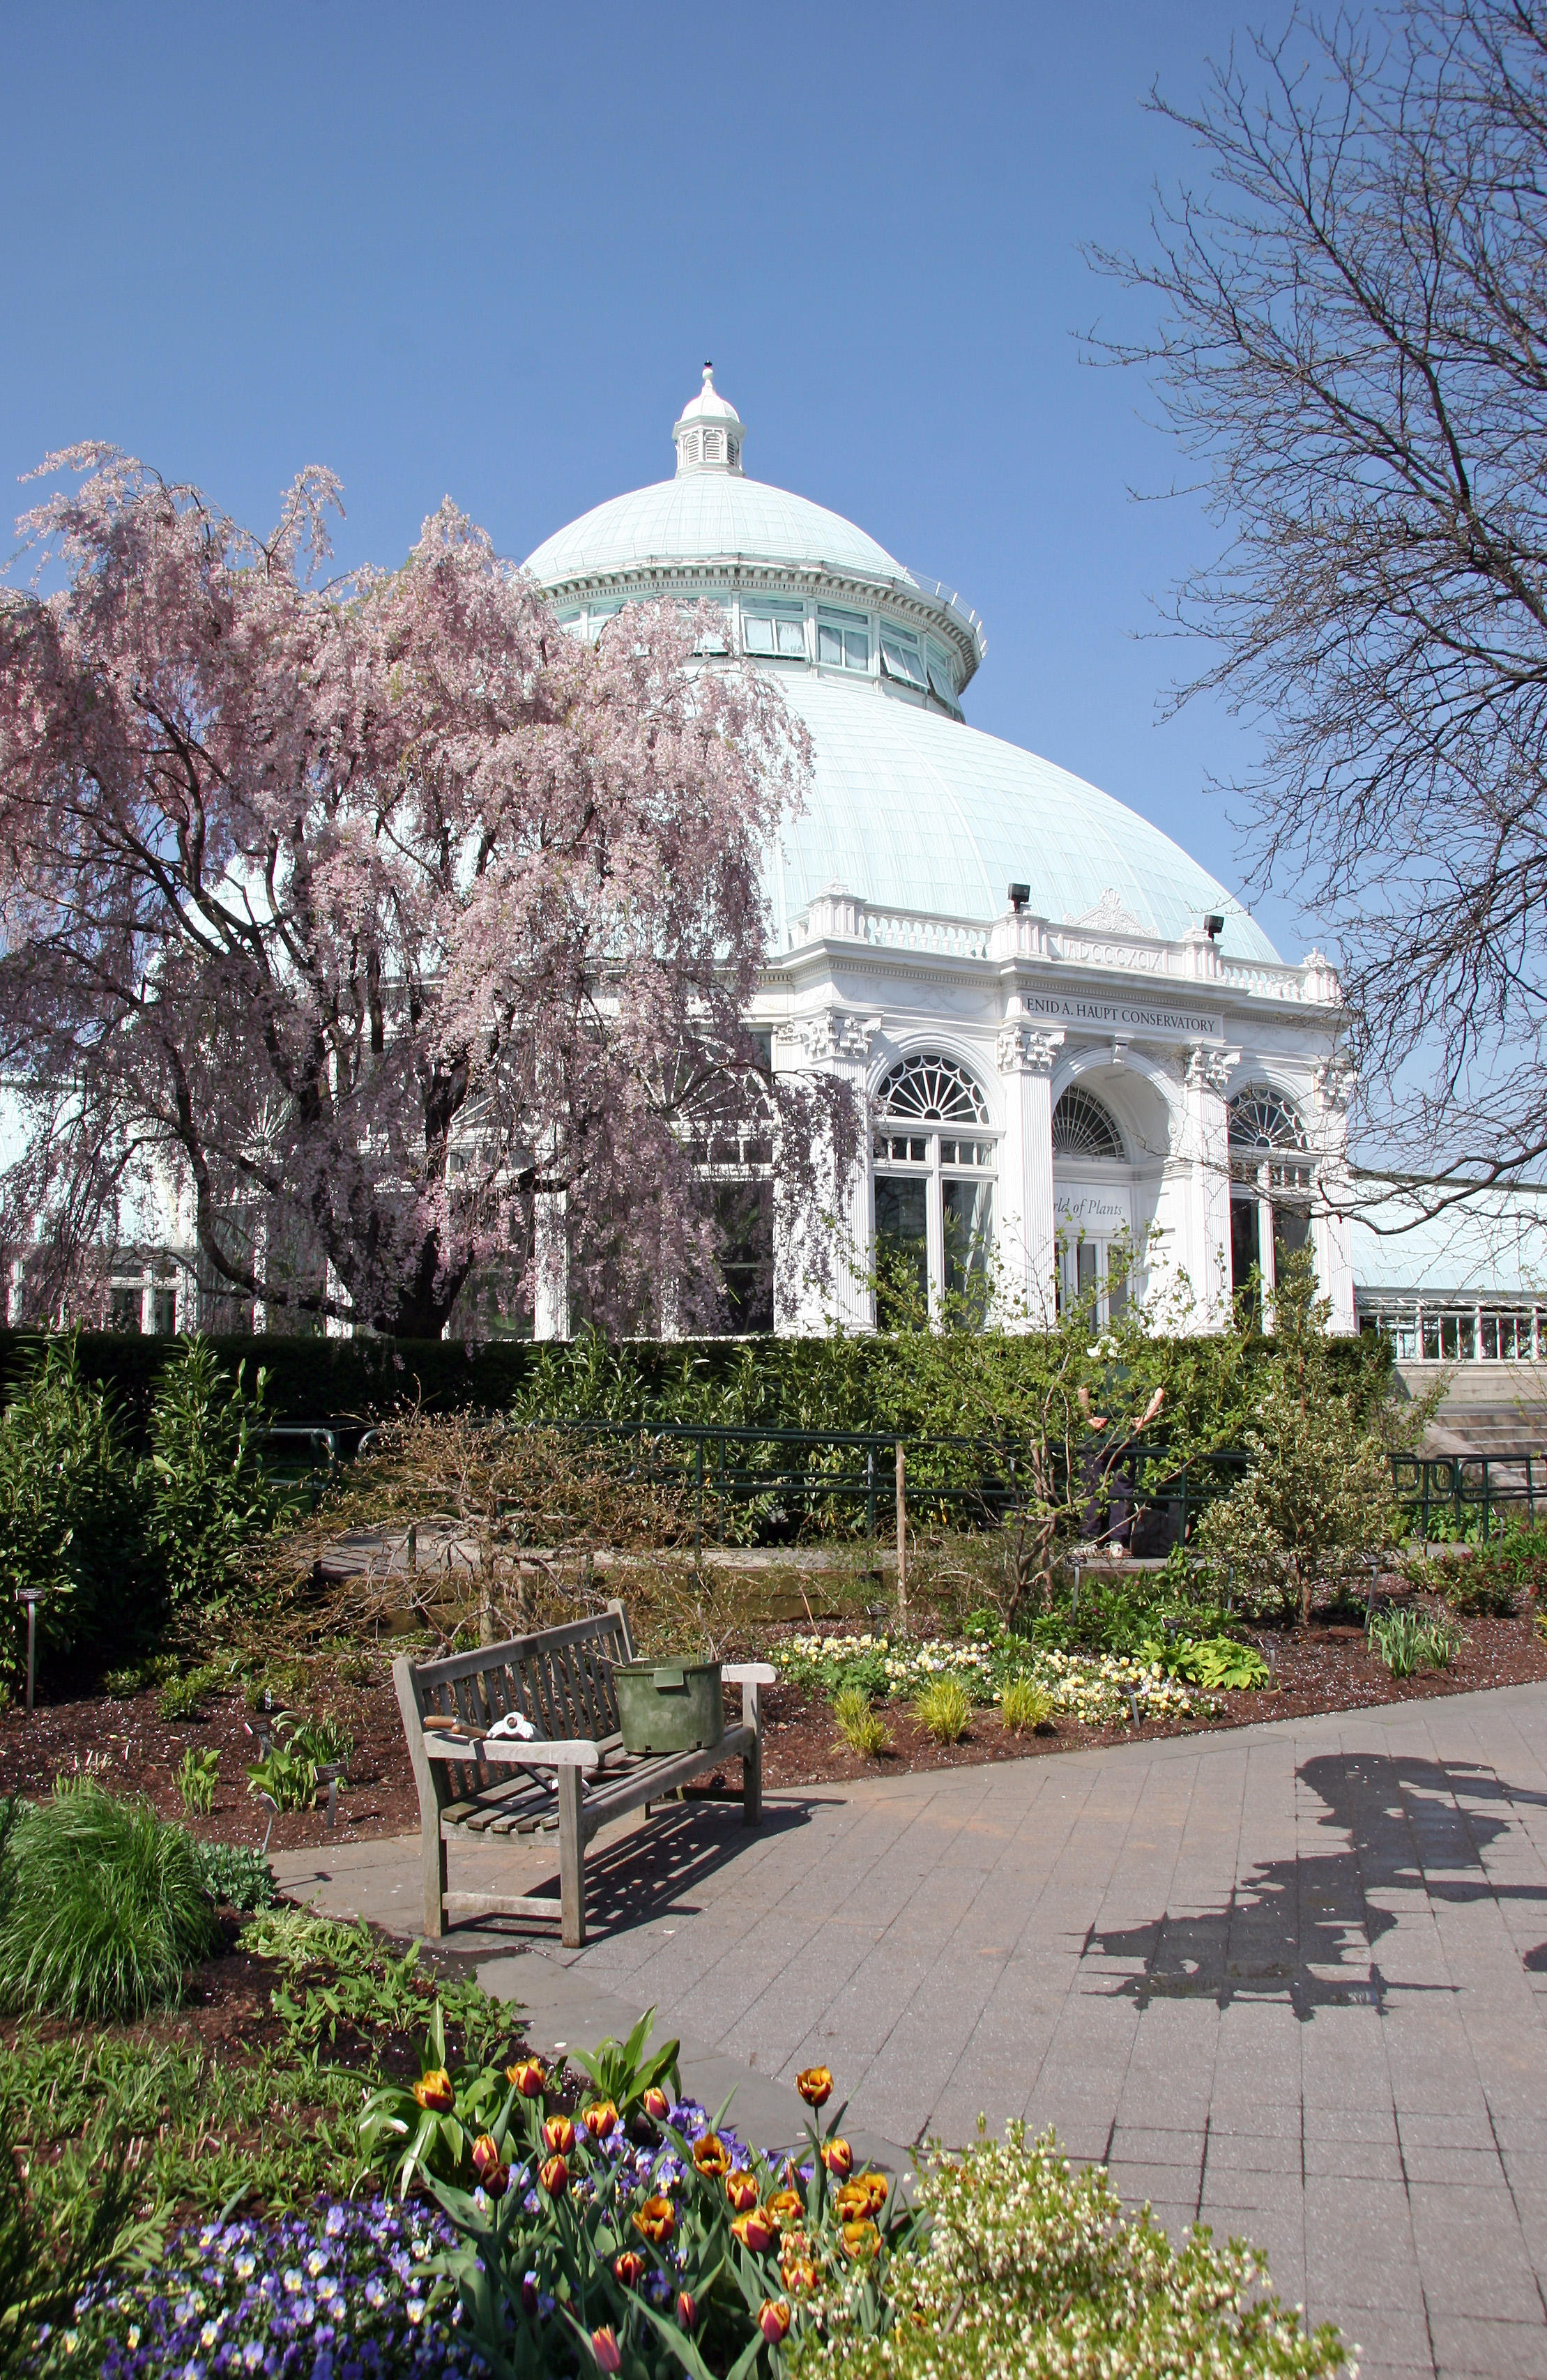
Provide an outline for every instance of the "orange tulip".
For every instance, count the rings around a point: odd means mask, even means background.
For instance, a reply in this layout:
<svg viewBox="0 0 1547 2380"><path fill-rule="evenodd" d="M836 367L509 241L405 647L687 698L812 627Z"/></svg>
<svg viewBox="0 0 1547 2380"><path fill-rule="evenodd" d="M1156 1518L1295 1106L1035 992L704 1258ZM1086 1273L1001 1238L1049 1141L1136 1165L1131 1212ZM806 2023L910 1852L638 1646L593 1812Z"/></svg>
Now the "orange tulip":
<svg viewBox="0 0 1547 2380"><path fill-rule="evenodd" d="M758 2207L732 2220L731 2229L739 2241L753 2253L762 2252L772 2245L777 2234L777 2224L764 2208Z"/></svg>
<svg viewBox="0 0 1547 2380"><path fill-rule="evenodd" d="M822 2107L831 2096L834 2086L834 2079L830 2070L823 2066L817 2066L802 2070L797 2077L796 2087L800 2096L814 2109Z"/></svg>
<svg viewBox="0 0 1547 2380"><path fill-rule="evenodd" d="M618 2110L610 2099L592 2103L582 2111L582 2121L592 2139L601 2140L613 2131L618 2121Z"/></svg>
<svg viewBox="0 0 1547 2380"><path fill-rule="evenodd" d="M791 2310L786 2301L765 2301L758 2315L759 2325L769 2344L778 2344L787 2336L791 2322Z"/></svg>
<svg viewBox="0 0 1547 2380"><path fill-rule="evenodd" d="M678 2293L676 2306L678 2320L683 2328L689 2331L695 2326L697 2318L696 2300L690 2292L684 2290Z"/></svg>
<svg viewBox="0 0 1547 2380"><path fill-rule="evenodd" d="M844 2252L855 2260L873 2258L878 2252L881 2243L879 2230L871 2220L859 2220L843 2222L840 2233Z"/></svg>
<svg viewBox="0 0 1547 2380"><path fill-rule="evenodd" d="M621 2370L622 2357L615 2332L611 2325L604 2325L591 2332L591 2340L593 2354L599 2370L610 2375Z"/></svg>
<svg viewBox="0 0 1547 2380"><path fill-rule="evenodd" d="M471 2161L475 2173L481 2182L486 2172L501 2161L498 2145L492 2134L486 2132L477 2139L471 2151Z"/></svg>
<svg viewBox="0 0 1547 2380"><path fill-rule="evenodd" d="M635 2288L647 2271L646 2260L635 2251L625 2250L614 2260L613 2270L615 2278L626 2288Z"/></svg>
<svg viewBox="0 0 1547 2380"><path fill-rule="evenodd" d="M455 2104L455 2094L449 2074L445 2069L428 2070L413 2087L413 2095L420 2106L429 2111L439 2113L450 2113Z"/></svg>
<svg viewBox="0 0 1547 2380"><path fill-rule="evenodd" d="M794 2255L786 2259L781 2265L782 2277L786 2288L798 2291L810 2291L816 2287L818 2276L815 2264L809 2256Z"/></svg>
<svg viewBox="0 0 1547 2380"><path fill-rule="evenodd" d="M539 2179L543 2189L553 2197L564 2194L568 2185L568 2169L565 2157L555 2154L542 2163L539 2170Z"/></svg>
<svg viewBox="0 0 1547 2380"><path fill-rule="evenodd" d="M725 2194L736 2212L744 2214L758 2204L759 2185L754 2177L743 2169L737 2169L728 2174L725 2180Z"/></svg>
<svg viewBox="0 0 1547 2380"><path fill-rule="evenodd" d="M842 2137L834 2136L822 2143L821 2152L822 2162L829 2173L841 2182L847 2179L852 2171L853 2156L849 2143Z"/></svg>
<svg viewBox="0 0 1547 2380"><path fill-rule="evenodd" d="M871 2168L846 2182L836 2194L835 2204L841 2219L855 2219L878 2214L886 2202L889 2187L885 2176Z"/></svg>
<svg viewBox="0 0 1547 2380"><path fill-rule="evenodd" d="M693 2149L693 2161L699 2172L710 2179L723 2179L731 2169L729 2155L716 2133L708 2132L696 2143Z"/></svg>
<svg viewBox="0 0 1547 2380"><path fill-rule="evenodd" d="M541 2097L546 2086L546 2079L543 2069L536 2059L529 2058L518 2060L506 2070L506 2079L522 2096L530 2099Z"/></svg>
<svg viewBox="0 0 1547 2380"><path fill-rule="evenodd" d="M656 2086L652 2086L643 2093L641 2104L645 2114L657 2122L664 2121L669 2114L670 2103L666 2093Z"/></svg>
<svg viewBox="0 0 1547 2380"><path fill-rule="evenodd" d="M663 2196L653 2196L646 2199L633 2216L634 2226L652 2244L663 2245L672 2238L676 2226L675 2209L670 2200Z"/></svg>
<svg viewBox="0 0 1547 2380"><path fill-rule="evenodd" d="M800 2192L792 2187L779 2190L767 2203L767 2211L774 2216L782 2228L804 2220L806 2209Z"/></svg>
<svg viewBox="0 0 1547 2380"><path fill-rule="evenodd" d="M576 2137L574 2125L567 2117L560 2115L549 2118L542 2126L542 2137L544 2147L554 2155L566 2156L573 2148Z"/></svg>

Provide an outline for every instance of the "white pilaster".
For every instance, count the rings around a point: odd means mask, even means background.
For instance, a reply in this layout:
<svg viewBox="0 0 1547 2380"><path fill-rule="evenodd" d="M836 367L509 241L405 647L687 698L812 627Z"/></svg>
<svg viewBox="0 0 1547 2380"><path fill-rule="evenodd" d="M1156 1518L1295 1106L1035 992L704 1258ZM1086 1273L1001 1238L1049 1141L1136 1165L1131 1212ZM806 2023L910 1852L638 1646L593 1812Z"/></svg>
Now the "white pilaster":
<svg viewBox="0 0 1547 2380"><path fill-rule="evenodd" d="M846 1086L856 1104L860 1134L859 1158L845 1184L838 1182L835 1154L830 1144L814 1152L819 1184L815 1217L796 1213L792 1201L782 1195L775 1168L774 1238L774 1330L781 1336L817 1334L833 1330L860 1330L873 1328L871 1158L866 1100L870 1050L882 1020L833 1006L782 1028L774 1040L775 1072L829 1075ZM821 1233L827 1279L812 1239Z"/></svg>
<svg viewBox="0 0 1547 2380"><path fill-rule="evenodd" d="M1321 1161L1318 1179L1322 1195L1313 1209L1312 1238L1319 1285L1331 1305L1330 1330L1336 1334L1351 1334L1358 1329L1348 1212L1350 1203L1347 1158L1347 1108L1355 1080L1342 1058L1334 1054L1322 1060L1315 1069L1314 1094L1320 1127Z"/></svg>
<svg viewBox="0 0 1547 2380"><path fill-rule="evenodd" d="M1004 1087L1005 1130L999 1155L996 1233L1003 1322L1006 1328L1052 1328L1055 1313L1055 1232L1053 1176L1051 1075L1065 1033L1039 1029L1025 1019L1017 1000L998 1036L995 1058Z"/></svg>
<svg viewBox="0 0 1547 2380"><path fill-rule="evenodd" d="M1190 1196L1187 1201L1188 1231L1177 1258L1187 1272L1200 1327L1211 1330L1224 1329L1230 1318L1230 1189L1227 1092L1230 1075L1239 1062L1240 1051L1200 1042L1186 1052L1184 1081L1184 1153L1191 1172Z"/></svg>
<svg viewBox="0 0 1547 2380"><path fill-rule="evenodd" d="M533 1336L538 1341L566 1340L569 1335L569 1273L566 1193L541 1194L534 1201L533 1246Z"/></svg>

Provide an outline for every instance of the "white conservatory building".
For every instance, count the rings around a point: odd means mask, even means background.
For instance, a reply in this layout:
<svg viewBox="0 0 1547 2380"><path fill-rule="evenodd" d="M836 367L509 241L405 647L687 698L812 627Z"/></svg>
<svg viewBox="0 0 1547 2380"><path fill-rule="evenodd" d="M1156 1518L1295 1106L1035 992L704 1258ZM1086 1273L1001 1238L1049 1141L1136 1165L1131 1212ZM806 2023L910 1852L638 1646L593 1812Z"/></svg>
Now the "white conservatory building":
<svg viewBox="0 0 1547 2380"><path fill-rule="evenodd" d="M1055 1285L1096 1293L1105 1307L1186 1276L1202 1328L1255 1264L1270 1291L1282 1251L1309 1245L1338 1330L1356 1328L1354 1281L1337 1188L1346 1172L1346 1118L1336 1058L1339 987L1320 955L1285 965L1251 916L1156 827L1061 768L968 725L962 707L985 650L981 624L957 595L907 569L865 532L822 506L745 476L742 423L704 369L703 386L675 425L676 476L603 504L542 543L526 564L573 631L591 637L630 600L710 601L724 612L724 651L771 674L812 739L810 802L767 865L773 939L753 1021L769 1029L776 1069L832 1071L869 1095L872 1131L846 1218L853 1257L822 1296L776 1251L773 1310L742 1318L786 1333L870 1323L870 1254L878 1232L937 1294L958 1288L991 1244L1009 1317L1049 1312ZM540 1333L566 1327L553 1311L538 1314Z"/></svg>

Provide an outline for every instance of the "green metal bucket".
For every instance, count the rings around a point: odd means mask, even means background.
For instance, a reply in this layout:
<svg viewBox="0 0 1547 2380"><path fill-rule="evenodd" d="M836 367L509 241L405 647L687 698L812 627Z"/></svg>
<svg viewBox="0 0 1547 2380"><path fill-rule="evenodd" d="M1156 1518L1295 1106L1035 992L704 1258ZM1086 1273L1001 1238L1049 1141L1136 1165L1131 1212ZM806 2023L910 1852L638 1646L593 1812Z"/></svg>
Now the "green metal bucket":
<svg viewBox="0 0 1547 2380"><path fill-rule="evenodd" d="M724 1736L721 1664L668 1661L615 1664L613 1673L625 1752L635 1755L680 1753L716 1747Z"/></svg>

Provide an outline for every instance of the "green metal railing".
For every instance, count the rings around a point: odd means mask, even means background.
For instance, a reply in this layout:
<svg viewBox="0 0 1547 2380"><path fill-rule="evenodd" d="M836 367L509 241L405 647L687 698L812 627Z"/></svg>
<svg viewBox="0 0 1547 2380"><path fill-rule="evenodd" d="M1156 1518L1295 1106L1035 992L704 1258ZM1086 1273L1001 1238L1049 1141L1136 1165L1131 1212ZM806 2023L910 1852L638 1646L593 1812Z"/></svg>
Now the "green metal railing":
<svg viewBox="0 0 1547 2380"><path fill-rule="evenodd" d="M997 1524L1019 1507L1018 1470L1024 1458L1012 1444L966 1437L910 1437L891 1431L813 1430L749 1424L664 1423L578 1419L546 1426L636 1451L622 1476L691 1492L697 1538L718 1532L738 1507L756 1524L778 1530L794 1519L857 1526L862 1508L865 1535L874 1536L882 1513L895 1504L896 1451L903 1452L909 1512L980 1525ZM1123 1444L1105 1456L1092 1446L1078 1487L1056 1492L1111 1514L1127 1535L1186 1544L1203 1510L1252 1467L1249 1451L1227 1446L1176 1464L1164 1444ZM1486 1454L1389 1456L1393 1493L1427 1539L1437 1523L1462 1530L1475 1515L1484 1535L1511 1513L1535 1521L1540 1498L1547 1500L1547 1457L1539 1450ZM280 1475L299 1479L335 1475L344 1463L370 1451L377 1432L355 1420L274 1426L263 1436L280 1457L272 1466Z"/></svg>

